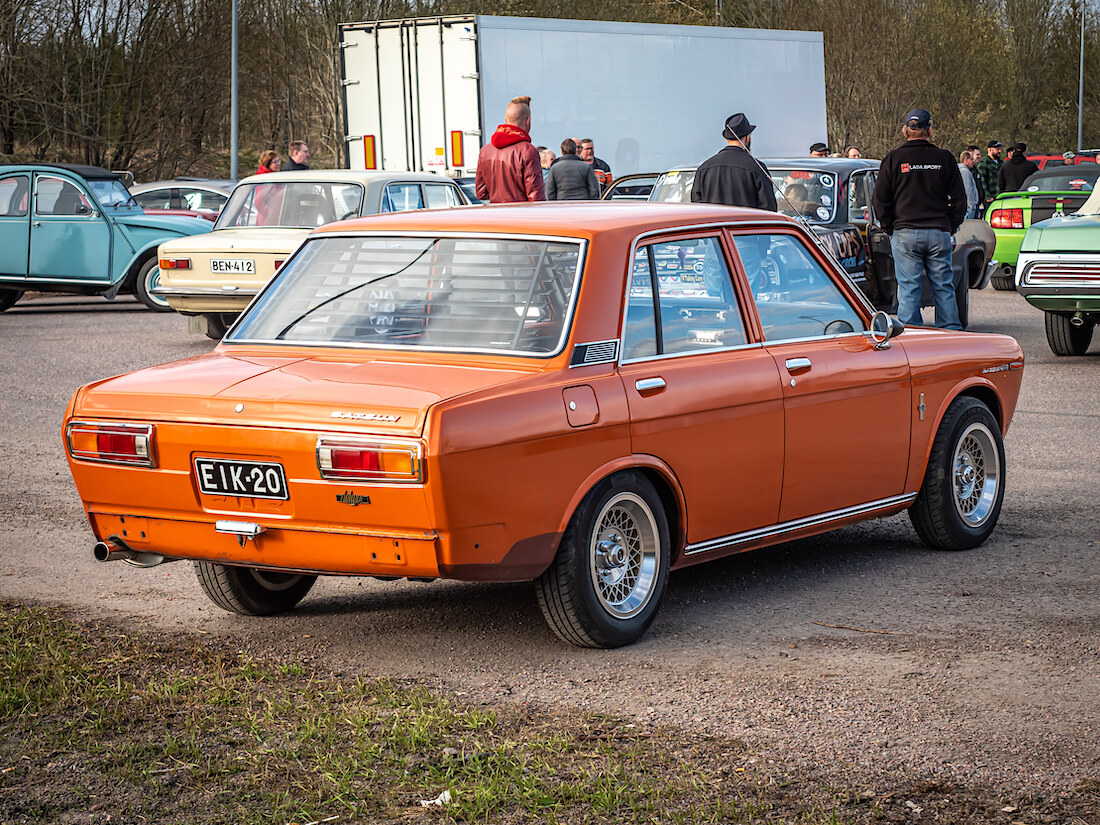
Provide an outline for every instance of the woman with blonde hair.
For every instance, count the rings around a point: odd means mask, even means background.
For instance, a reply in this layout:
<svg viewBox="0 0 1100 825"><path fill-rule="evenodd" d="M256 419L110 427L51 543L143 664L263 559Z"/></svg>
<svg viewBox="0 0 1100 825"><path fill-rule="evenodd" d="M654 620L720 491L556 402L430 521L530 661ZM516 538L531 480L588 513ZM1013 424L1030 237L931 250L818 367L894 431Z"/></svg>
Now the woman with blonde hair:
<svg viewBox="0 0 1100 825"><path fill-rule="evenodd" d="M266 150L260 155L259 164L255 174L260 174L279 171L281 167L281 159L278 153L273 150Z"/></svg>

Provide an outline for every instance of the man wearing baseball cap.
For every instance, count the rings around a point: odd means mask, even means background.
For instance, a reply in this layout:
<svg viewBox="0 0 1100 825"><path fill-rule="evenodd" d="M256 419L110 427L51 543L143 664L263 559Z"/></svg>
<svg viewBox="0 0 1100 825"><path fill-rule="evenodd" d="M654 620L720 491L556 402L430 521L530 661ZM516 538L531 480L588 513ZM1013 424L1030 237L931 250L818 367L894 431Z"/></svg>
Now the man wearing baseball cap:
<svg viewBox="0 0 1100 825"><path fill-rule="evenodd" d="M922 325L921 297L924 275L930 280L934 299L936 327L962 329L953 285L952 236L963 222L967 206L966 193L953 153L931 144L931 115L924 109L913 109L906 115L902 131L907 143L887 153L881 162L873 197L873 205L882 227L890 235L898 295L898 317L907 325Z"/></svg>
<svg viewBox="0 0 1100 825"><path fill-rule="evenodd" d="M764 165L750 156L751 134L755 127L742 112L729 116L725 122L722 134L728 145L699 166L693 182L691 198L693 202L723 204L733 206L753 207L773 211L778 210L772 182Z"/></svg>
<svg viewBox="0 0 1100 825"><path fill-rule="evenodd" d="M821 158L829 156L830 152L828 145L822 142L816 142L810 146L810 157Z"/></svg>
<svg viewBox="0 0 1100 825"><path fill-rule="evenodd" d="M1001 158L1002 150L1002 143L994 138L987 143L987 156L978 162L977 169L982 190L984 205L988 206L1000 191L999 182L999 175L1002 164Z"/></svg>

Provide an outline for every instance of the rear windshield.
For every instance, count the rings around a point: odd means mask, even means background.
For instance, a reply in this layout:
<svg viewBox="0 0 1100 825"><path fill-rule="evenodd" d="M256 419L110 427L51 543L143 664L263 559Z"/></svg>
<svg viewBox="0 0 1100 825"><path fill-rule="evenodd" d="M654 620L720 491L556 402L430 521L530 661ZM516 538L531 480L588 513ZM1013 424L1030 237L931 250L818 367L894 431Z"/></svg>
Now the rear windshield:
<svg viewBox="0 0 1100 825"><path fill-rule="evenodd" d="M1032 192L1065 192L1074 191L1091 192L1095 187L1097 179L1100 175L1100 166L1094 169L1080 166L1065 166L1056 174L1036 174L1029 177L1022 187L1023 191Z"/></svg>
<svg viewBox="0 0 1100 825"><path fill-rule="evenodd" d="M359 215L363 197L363 187L353 183L321 182L260 182L236 186L216 225L217 229L254 226L314 227Z"/></svg>
<svg viewBox="0 0 1100 825"><path fill-rule="evenodd" d="M391 349L434 349L525 354L551 354L563 348L579 278L584 246L577 240L438 237L323 236L309 239L246 313L226 340L379 346Z"/></svg>

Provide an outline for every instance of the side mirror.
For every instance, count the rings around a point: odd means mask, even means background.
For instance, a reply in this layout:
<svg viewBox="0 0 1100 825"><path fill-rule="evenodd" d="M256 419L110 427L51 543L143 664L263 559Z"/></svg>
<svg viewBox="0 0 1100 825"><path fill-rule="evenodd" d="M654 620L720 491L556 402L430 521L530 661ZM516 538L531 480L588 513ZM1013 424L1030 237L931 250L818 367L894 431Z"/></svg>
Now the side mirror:
<svg viewBox="0 0 1100 825"><path fill-rule="evenodd" d="M896 316L891 316L884 311L877 311L873 317L870 330L871 336L875 343L875 349L882 350L890 347L889 341L904 331L905 325Z"/></svg>

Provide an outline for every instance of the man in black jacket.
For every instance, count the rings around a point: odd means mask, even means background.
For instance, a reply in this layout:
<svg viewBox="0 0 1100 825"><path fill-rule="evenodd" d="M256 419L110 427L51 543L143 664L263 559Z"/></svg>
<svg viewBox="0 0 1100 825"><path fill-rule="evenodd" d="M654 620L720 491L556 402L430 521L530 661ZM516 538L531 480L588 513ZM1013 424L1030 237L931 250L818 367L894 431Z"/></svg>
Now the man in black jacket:
<svg viewBox="0 0 1100 825"><path fill-rule="evenodd" d="M552 162L546 180L546 200L598 200L600 195L599 186L593 168L576 155L577 145L573 139L567 138L561 144L561 156Z"/></svg>
<svg viewBox="0 0 1100 825"><path fill-rule="evenodd" d="M722 134L728 145L699 166L692 185L691 201L699 203L713 203L734 206L752 207L776 211L777 205L772 182L764 165L750 156L751 132L756 128L743 113L736 113L726 120Z"/></svg>
<svg viewBox="0 0 1100 825"><path fill-rule="evenodd" d="M999 171L999 184L1001 192L1007 192L1020 191L1025 180L1039 169L1035 163L1027 159L1026 152L1026 143L1017 143L1014 147L1014 152L1006 163L1002 165Z"/></svg>
<svg viewBox="0 0 1100 825"><path fill-rule="evenodd" d="M922 325L921 306L922 278L926 272L932 286L936 327L962 329L954 292L952 262L952 237L964 220L968 203L956 160L948 150L937 148L930 142L931 116L925 109L913 109L906 116L902 130L906 144L887 153L881 162L873 198L874 209L884 231L891 235L891 245L898 291L898 317L907 325Z"/></svg>

